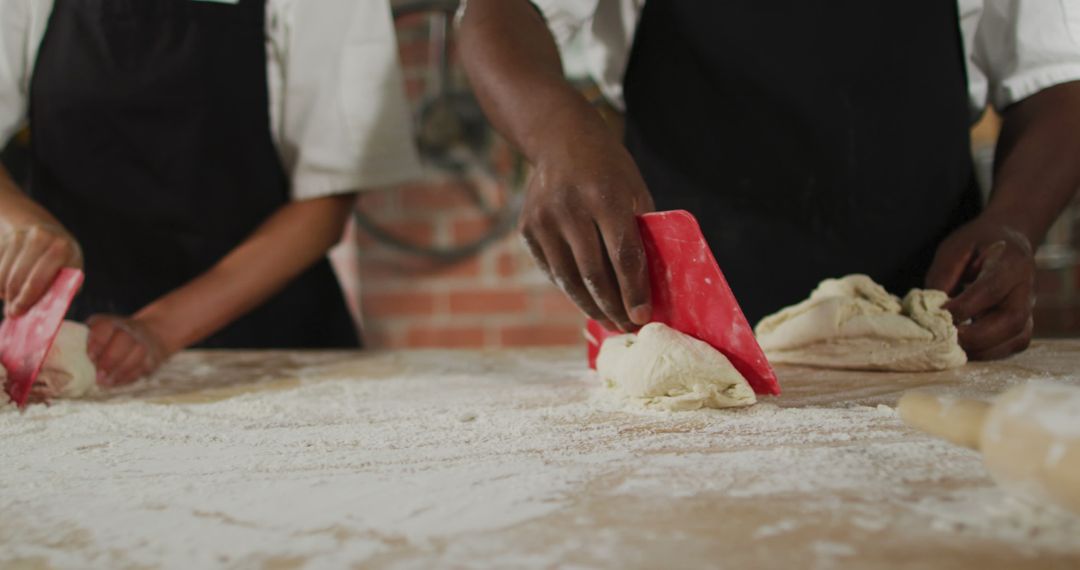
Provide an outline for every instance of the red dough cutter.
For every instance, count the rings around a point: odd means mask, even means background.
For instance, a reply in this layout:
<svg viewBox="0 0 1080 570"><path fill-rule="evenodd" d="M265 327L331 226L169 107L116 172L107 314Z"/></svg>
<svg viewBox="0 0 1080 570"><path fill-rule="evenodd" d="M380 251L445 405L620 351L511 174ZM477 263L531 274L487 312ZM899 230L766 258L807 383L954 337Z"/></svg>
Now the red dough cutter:
<svg viewBox="0 0 1080 570"><path fill-rule="evenodd" d="M752 330L711 252L696 220L689 212L680 210L646 214L638 217L639 226L647 255L652 293L653 321L663 323L681 332L706 342L724 354L747 380L757 394L779 395L780 387L776 375L756 340ZM608 331L591 319L586 325L589 365L594 368L601 343L607 338L621 333Z"/></svg>
<svg viewBox="0 0 1080 570"><path fill-rule="evenodd" d="M84 279L83 271L64 267L58 274L52 285L37 303L21 316L7 319L0 323L0 361L8 373L4 388L11 400L21 408L25 407L35 380L59 330L70 306Z"/></svg>

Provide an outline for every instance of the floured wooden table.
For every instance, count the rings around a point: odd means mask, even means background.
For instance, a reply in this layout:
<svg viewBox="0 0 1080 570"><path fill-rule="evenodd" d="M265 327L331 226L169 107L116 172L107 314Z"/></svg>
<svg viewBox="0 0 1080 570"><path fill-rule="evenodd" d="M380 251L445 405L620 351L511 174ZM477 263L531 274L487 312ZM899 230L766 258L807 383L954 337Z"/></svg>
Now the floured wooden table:
<svg viewBox="0 0 1080 570"><path fill-rule="evenodd" d="M675 413L639 412L595 395L598 380L584 369L582 350L372 353L185 353L154 379L95 401L59 402L20 414L8 406L0 411L0 568L433 568L437 567L574 568L770 567L807 568L1080 568L1080 517L1018 503L993 485L975 454L908 430L891 408L904 390L921 386L966 395L989 395L1029 378L1053 378L1080 385L1080 341L1040 342L1019 358L937 374L847 373L780 368L785 395L744 410Z"/></svg>

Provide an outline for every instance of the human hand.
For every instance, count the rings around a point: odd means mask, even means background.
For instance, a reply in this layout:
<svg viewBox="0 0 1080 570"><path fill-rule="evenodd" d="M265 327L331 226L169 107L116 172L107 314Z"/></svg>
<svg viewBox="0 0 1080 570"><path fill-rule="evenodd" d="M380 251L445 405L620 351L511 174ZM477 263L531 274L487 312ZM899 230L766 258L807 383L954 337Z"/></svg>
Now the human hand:
<svg viewBox="0 0 1080 570"><path fill-rule="evenodd" d="M651 292L645 254L635 215L653 211L653 201L633 160L618 140L606 132L595 136L567 137L574 142L572 147L561 141L547 146L557 150L537 161L527 187L521 229L526 244L539 265L582 311L611 330L632 331L651 319Z"/></svg>
<svg viewBox="0 0 1080 570"><path fill-rule="evenodd" d="M926 281L928 287L945 291L953 298L945 305L958 324L959 342L972 360L985 360L1002 358L1024 350L1029 346L1033 332L1033 317L1035 268L1034 251L1029 238L1022 233L998 221L980 217L957 230L942 243L929 270Z"/></svg>
<svg viewBox="0 0 1080 570"><path fill-rule="evenodd" d="M34 305L49 288L61 268L68 267L82 269L83 259L81 249L73 237L65 229L53 224L34 224L20 227L11 227L0 236L0 297L5 303L5 317L20 315Z"/></svg>
<svg viewBox="0 0 1080 570"><path fill-rule="evenodd" d="M97 370L97 383L103 387L111 387L131 383L155 371L172 353L160 335L151 326L137 318L129 318L113 315L98 314L89 318L87 324L90 329L87 351Z"/></svg>

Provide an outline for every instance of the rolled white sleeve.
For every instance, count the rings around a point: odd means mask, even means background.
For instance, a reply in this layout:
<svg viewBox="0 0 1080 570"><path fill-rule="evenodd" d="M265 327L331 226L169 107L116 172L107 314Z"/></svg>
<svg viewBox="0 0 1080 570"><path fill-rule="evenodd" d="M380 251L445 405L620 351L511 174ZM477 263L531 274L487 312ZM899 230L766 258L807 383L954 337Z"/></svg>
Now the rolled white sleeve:
<svg viewBox="0 0 1080 570"><path fill-rule="evenodd" d="M1001 110L1041 90L1065 82L1080 80L1080 0L985 0L974 38L972 49L972 61L986 77L988 100L996 109Z"/></svg>
<svg viewBox="0 0 1080 570"><path fill-rule="evenodd" d="M564 45L592 21L595 14L600 0L532 0L532 4L542 13L552 33L559 45Z"/></svg>
<svg viewBox="0 0 1080 570"><path fill-rule="evenodd" d="M562 48L578 35L582 36L585 47L586 64L590 74L607 99L617 108L623 109L623 79L628 63L637 25L645 0L533 0L533 4L542 12L554 37Z"/></svg>
<svg viewBox="0 0 1080 570"><path fill-rule="evenodd" d="M383 187L418 177L422 173L413 137L411 113L404 90L393 23L388 0L275 0L268 9L268 42L272 122L283 163L290 177L293 199L300 200Z"/></svg>
<svg viewBox="0 0 1080 570"><path fill-rule="evenodd" d="M6 143L17 130L22 127L27 118L30 80L33 66L53 4L52 0L0 0L0 146Z"/></svg>
<svg viewBox="0 0 1080 570"><path fill-rule="evenodd" d="M966 72L968 77L969 99L972 123L978 121L984 113L987 105L987 94L988 88L987 79L981 68L975 62L972 56L974 49L974 43L982 13L982 0L958 0Z"/></svg>

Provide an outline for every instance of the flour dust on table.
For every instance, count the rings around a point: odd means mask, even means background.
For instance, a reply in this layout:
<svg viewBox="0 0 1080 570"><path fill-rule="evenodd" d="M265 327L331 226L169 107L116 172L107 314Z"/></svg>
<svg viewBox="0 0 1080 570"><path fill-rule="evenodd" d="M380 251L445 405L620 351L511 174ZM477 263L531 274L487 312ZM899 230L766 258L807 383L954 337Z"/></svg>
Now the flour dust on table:
<svg viewBox="0 0 1080 570"><path fill-rule="evenodd" d="M617 396L645 406L671 411L692 410L704 408L727 408L753 405L756 401L754 391L745 379L723 354L708 344L660 323L649 323L636 334L620 335L606 339L597 358L597 371L608 389Z"/></svg>
<svg viewBox="0 0 1080 570"><path fill-rule="evenodd" d="M771 362L840 369L891 371L931 371L951 369L964 365L968 359L957 341L957 331L951 315L943 306L949 298L943 291L913 289L901 300L865 275L850 275L839 279L828 279L820 283L807 299L763 319L755 330L759 342Z"/></svg>
<svg viewBox="0 0 1080 570"><path fill-rule="evenodd" d="M870 384L863 373L779 368L786 394L748 408L678 412L628 407L608 398L593 398L598 382L578 348L518 351L343 352L182 352L146 381L110 390L101 399L59 400L51 406L0 409L0 568L156 568L161 570L275 568L405 570L435 568L672 568L700 567L888 570L897 566L992 570L1080 567L1080 517L1068 518L1015 501L993 484L976 453L905 428L891 406L904 389L936 382L946 391L976 397L1037 375L1080 385L1075 364L1080 345L1037 345L1003 365L976 363L962 371L916 375L881 375L889 380Z"/></svg>

